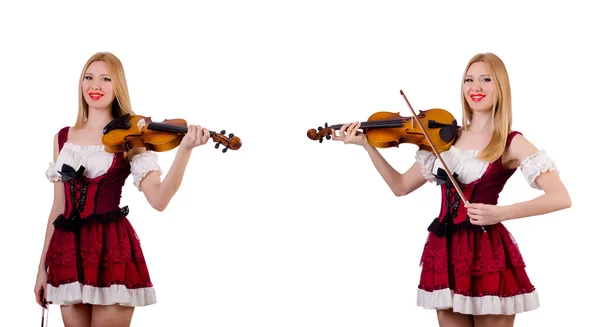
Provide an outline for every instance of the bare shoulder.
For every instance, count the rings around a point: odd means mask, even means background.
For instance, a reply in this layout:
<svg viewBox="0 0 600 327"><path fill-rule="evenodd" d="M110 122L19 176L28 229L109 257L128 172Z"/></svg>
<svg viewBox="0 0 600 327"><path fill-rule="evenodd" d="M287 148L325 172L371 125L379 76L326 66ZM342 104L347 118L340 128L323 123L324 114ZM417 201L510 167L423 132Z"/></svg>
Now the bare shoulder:
<svg viewBox="0 0 600 327"><path fill-rule="evenodd" d="M505 155L504 164L507 168L515 168L519 166L523 160L537 152L538 148L526 138L522 134L518 133L513 138L509 146L505 151Z"/></svg>

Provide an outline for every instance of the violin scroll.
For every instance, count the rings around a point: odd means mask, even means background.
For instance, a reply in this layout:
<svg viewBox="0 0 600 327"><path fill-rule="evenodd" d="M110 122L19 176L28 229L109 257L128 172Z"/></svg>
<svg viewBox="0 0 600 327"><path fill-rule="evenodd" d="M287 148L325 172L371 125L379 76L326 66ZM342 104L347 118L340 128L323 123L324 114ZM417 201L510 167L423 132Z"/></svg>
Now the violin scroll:
<svg viewBox="0 0 600 327"><path fill-rule="evenodd" d="M316 129L310 129L307 131L307 135L309 139L314 140L318 140L320 144L321 143L323 142L323 138L329 140L332 138L333 128L328 126L328 123L324 123L325 128L324 129L321 125Z"/></svg>
<svg viewBox="0 0 600 327"><path fill-rule="evenodd" d="M224 154L228 149L237 150L242 146L240 138L231 133L227 136L225 136L226 132L227 131L223 130L219 133L212 131L210 131L210 135L212 139L216 142L215 149L218 149L221 145L225 146L222 151Z"/></svg>

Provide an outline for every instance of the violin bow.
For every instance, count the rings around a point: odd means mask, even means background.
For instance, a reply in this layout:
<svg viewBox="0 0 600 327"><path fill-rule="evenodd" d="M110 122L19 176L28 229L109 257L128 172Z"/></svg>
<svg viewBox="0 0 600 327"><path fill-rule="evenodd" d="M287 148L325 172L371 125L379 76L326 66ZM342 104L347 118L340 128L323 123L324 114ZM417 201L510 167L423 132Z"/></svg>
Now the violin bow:
<svg viewBox="0 0 600 327"><path fill-rule="evenodd" d="M417 123L423 132L433 151L436 156L442 164L448 176L458 193L465 205L469 205L469 202L464 195L464 194L450 171L445 162L434 145L432 141L425 128L423 127L410 103L402 90L400 90L400 94L402 95L411 111L413 115L414 119Z"/></svg>
<svg viewBox="0 0 600 327"><path fill-rule="evenodd" d="M49 307L46 308L42 306L42 312L41 327L46 327L48 326L49 308ZM45 326L44 323L44 322L46 322Z"/></svg>

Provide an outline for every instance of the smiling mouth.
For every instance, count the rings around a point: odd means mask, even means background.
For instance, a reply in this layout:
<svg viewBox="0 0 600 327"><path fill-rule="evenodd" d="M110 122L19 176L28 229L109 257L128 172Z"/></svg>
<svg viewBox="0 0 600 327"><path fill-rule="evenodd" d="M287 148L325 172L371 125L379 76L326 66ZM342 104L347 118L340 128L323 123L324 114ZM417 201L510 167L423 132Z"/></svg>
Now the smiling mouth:
<svg viewBox="0 0 600 327"><path fill-rule="evenodd" d="M96 92L90 92L89 95L91 99L96 100L100 99L103 95L102 93Z"/></svg>
<svg viewBox="0 0 600 327"><path fill-rule="evenodd" d="M471 98L474 102L478 102L482 100L485 96L486 95L480 94L473 94L469 96L471 97Z"/></svg>

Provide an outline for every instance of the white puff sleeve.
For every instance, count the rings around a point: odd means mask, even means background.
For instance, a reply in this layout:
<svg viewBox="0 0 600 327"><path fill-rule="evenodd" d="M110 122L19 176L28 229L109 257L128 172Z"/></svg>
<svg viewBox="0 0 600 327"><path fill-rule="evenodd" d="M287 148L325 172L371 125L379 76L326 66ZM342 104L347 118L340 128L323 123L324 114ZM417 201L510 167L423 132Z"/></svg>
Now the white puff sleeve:
<svg viewBox="0 0 600 327"><path fill-rule="evenodd" d="M152 151L146 151L141 153L134 156L131 162L131 171L133 178L133 183L138 190L141 191L140 184L144 177L151 171L158 171L159 175L162 175L162 171L159 165L158 161L158 157L156 153Z"/></svg>
<svg viewBox="0 0 600 327"><path fill-rule="evenodd" d="M433 153L425 150L418 150L415 156L415 160L420 164L421 168L421 172L428 182L436 182L436 177L432 174L434 164L436 157Z"/></svg>
<svg viewBox="0 0 600 327"><path fill-rule="evenodd" d="M50 162L48 167L45 173L47 179L51 182L57 182L61 180L61 177L56 168L56 164L52 162Z"/></svg>
<svg viewBox="0 0 600 327"><path fill-rule="evenodd" d="M520 165L520 168L525 178L529 185L533 188L540 189L535 180L541 173L549 171L554 171L558 174L559 172L555 163L547 154L544 150L540 150L535 153L529 156L522 161Z"/></svg>

